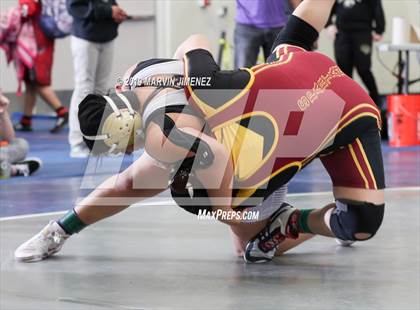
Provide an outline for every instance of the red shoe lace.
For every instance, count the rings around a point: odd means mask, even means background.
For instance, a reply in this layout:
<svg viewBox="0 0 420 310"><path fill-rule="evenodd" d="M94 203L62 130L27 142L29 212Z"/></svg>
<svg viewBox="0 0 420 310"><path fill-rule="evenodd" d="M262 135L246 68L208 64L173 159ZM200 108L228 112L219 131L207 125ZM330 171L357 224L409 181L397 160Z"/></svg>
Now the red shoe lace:
<svg viewBox="0 0 420 310"><path fill-rule="evenodd" d="M299 236L299 228L298 221L300 216L300 212L298 209L291 214L286 227L286 236L289 238L293 239L297 239Z"/></svg>
<svg viewBox="0 0 420 310"><path fill-rule="evenodd" d="M286 236L282 235L280 231L280 229L276 229L270 236L266 231L265 235L265 239L266 240L262 239L262 242L259 243L259 247L262 251L267 252L271 251L273 249L278 247L286 238Z"/></svg>

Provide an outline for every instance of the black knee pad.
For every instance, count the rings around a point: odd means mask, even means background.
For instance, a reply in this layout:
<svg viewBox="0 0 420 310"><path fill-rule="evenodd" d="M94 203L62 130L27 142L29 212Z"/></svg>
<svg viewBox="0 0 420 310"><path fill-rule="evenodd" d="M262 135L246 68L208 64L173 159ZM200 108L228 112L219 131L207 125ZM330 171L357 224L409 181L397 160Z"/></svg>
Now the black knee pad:
<svg viewBox="0 0 420 310"><path fill-rule="evenodd" d="M330 220L330 226L332 231L337 238L344 240L358 241L367 240L371 238L375 235L382 223L384 214L384 204L380 205L376 205L372 203L343 200L336 200L336 207L333 211ZM365 233L370 234L370 237L365 239L358 239L354 236L358 233Z"/></svg>

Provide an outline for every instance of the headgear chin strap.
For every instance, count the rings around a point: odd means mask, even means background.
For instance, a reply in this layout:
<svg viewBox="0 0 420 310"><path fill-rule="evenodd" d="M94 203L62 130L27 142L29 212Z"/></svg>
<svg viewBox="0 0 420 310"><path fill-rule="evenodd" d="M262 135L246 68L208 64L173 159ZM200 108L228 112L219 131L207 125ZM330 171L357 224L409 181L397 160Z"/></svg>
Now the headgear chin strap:
<svg viewBox="0 0 420 310"><path fill-rule="evenodd" d="M142 119L139 113L135 110L133 108L129 100L124 93L119 93L108 96L103 96L103 97L109 105L113 111L103 122L97 136L88 136L84 135L85 139L96 141L102 141L110 148L108 152L109 154L124 153L129 145L134 145L136 138L144 139L144 132L142 128ZM125 108L119 109L116 103L117 99L124 104Z"/></svg>

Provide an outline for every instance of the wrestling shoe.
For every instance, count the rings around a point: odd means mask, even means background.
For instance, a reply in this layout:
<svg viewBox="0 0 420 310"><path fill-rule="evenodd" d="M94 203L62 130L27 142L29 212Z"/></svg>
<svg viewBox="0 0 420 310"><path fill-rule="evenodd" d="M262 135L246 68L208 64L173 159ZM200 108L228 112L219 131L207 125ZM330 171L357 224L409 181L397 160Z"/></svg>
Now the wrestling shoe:
<svg viewBox="0 0 420 310"><path fill-rule="evenodd" d="M55 221L51 221L50 223L43 228L40 232L17 248L14 254L16 260L22 262L34 262L42 260L60 251L65 241L70 237Z"/></svg>
<svg viewBox="0 0 420 310"><path fill-rule="evenodd" d="M27 132L32 132L33 130L32 126L31 125L23 124L19 122L20 123L17 123L13 126L16 131Z"/></svg>
<svg viewBox="0 0 420 310"><path fill-rule="evenodd" d="M27 177L34 173L36 171L42 166L42 162L40 159L36 158L27 158L25 160L12 165L16 170L16 172L15 176L22 176Z"/></svg>
<svg viewBox="0 0 420 310"><path fill-rule="evenodd" d="M68 122L68 118L69 118L68 112L66 112L61 116L57 116L55 125L51 130L50 128L50 133L57 133L61 131L65 126Z"/></svg>
<svg viewBox="0 0 420 310"><path fill-rule="evenodd" d="M343 247L348 247L355 243L355 241L346 240L342 240L337 238L335 240L337 244Z"/></svg>
<svg viewBox="0 0 420 310"><path fill-rule="evenodd" d="M278 246L287 238L291 238L295 239L298 237L297 220L299 216L299 210L284 202L280 207L270 218L268 223L265 228L249 241L245 249L244 256L244 261L251 263L262 263L271 261L275 255Z"/></svg>
<svg viewBox="0 0 420 310"><path fill-rule="evenodd" d="M75 158L86 158L89 156L90 152L88 147L83 144L81 144L71 147L70 156L70 157Z"/></svg>

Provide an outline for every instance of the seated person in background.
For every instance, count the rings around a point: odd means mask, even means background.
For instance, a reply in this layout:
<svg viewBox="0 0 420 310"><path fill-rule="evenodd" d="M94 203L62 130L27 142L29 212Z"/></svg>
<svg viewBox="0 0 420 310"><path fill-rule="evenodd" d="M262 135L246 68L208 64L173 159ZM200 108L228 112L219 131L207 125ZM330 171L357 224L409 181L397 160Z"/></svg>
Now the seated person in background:
<svg viewBox="0 0 420 310"><path fill-rule="evenodd" d="M7 109L10 101L0 92L0 163L1 169L0 178L7 178L11 176L29 176L40 168L42 163L39 158L31 158L25 159L29 146L27 141L22 138L16 138Z"/></svg>

